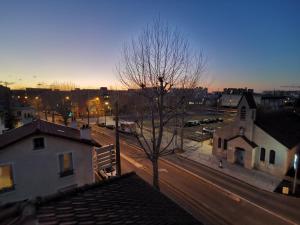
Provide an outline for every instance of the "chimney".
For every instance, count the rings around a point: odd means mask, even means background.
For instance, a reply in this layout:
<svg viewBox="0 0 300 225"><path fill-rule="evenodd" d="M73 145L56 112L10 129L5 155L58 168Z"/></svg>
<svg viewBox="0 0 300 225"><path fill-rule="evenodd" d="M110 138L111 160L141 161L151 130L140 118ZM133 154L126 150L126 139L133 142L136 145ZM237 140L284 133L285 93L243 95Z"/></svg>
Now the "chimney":
<svg viewBox="0 0 300 225"><path fill-rule="evenodd" d="M91 140L91 128L87 125L83 125L80 129L80 138L86 140Z"/></svg>

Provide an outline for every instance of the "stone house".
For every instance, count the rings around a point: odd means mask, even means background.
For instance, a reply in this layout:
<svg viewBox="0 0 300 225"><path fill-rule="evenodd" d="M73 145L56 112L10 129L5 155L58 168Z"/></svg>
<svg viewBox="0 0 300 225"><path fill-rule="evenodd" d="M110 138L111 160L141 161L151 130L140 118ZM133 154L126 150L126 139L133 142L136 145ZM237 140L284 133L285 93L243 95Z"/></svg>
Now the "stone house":
<svg viewBox="0 0 300 225"><path fill-rule="evenodd" d="M214 135L213 140L213 154L232 163L238 164L248 169L257 169L279 177L283 177L291 166L292 161L295 153L296 148L300 146L300 118L297 114L289 112L271 112L265 113L258 110L252 94L247 92L243 94L242 98L238 104L238 112L236 117L232 123L217 130Z"/></svg>

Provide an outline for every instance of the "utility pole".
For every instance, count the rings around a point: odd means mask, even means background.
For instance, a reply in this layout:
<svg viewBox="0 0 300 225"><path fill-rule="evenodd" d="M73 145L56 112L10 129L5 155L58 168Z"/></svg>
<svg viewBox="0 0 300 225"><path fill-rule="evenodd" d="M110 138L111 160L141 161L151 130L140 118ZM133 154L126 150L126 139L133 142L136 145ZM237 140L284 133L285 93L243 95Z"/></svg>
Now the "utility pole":
<svg viewBox="0 0 300 225"><path fill-rule="evenodd" d="M115 138L116 154L116 174L117 176L121 176L121 166L120 151L119 134L118 124L119 122L119 118L118 99L115 104Z"/></svg>
<svg viewBox="0 0 300 225"><path fill-rule="evenodd" d="M90 124L90 112L88 107L87 106L88 119L88 128Z"/></svg>

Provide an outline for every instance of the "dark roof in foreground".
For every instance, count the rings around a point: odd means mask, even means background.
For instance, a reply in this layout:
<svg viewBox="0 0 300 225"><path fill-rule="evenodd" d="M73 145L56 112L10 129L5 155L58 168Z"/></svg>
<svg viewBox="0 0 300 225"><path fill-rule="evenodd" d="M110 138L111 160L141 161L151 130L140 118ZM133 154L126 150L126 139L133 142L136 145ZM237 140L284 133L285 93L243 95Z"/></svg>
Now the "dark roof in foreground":
<svg viewBox="0 0 300 225"><path fill-rule="evenodd" d="M300 116L295 113L291 112L282 111L272 112L264 112L258 111L255 123L262 129L274 138L285 146L289 148L293 148L300 143Z"/></svg>
<svg viewBox="0 0 300 225"><path fill-rule="evenodd" d="M35 120L31 122L20 127L10 130L1 135L0 136L0 149L3 148L20 140L34 134L46 134L59 137L68 139L95 146L100 146L98 143L92 140L85 140L80 138L80 130L61 125L42 120Z"/></svg>
<svg viewBox="0 0 300 225"><path fill-rule="evenodd" d="M110 180L74 189L65 193L61 193L41 199L35 203L35 210L32 210L34 213L28 217L31 221L41 224L53 225L56 224L105 224L124 225L128 224L143 225L147 225L151 224L156 225L164 224L173 225L184 225L201 224L189 214L169 199L159 192L154 189L134 173L130 173L118 178L114 178ZM20 216L14 221L27 222L24 217ZM7 218L3 221L12 221L12 218Z"/></svg>

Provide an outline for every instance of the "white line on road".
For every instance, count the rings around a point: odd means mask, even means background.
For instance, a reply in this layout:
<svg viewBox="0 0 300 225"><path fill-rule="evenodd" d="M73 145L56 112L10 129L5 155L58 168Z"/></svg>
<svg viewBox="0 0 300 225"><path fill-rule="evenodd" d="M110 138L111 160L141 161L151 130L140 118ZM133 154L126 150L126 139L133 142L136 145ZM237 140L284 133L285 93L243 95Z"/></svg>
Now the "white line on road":
<svg viewBox="0 0 300 225"><path fill-rule="evenodd" d="M127 156L122 153L120 153L121 157L123 158L132 164L136 167L139 168L143 168L143 165L139 163L133 159Z"/></svg>
<svg viewBox="0 0 300 225"><path fill-rule="evenodd" d="M163 159L160 160L164 162L177 168L184 171L189 174L203 181L228 194L229 197L238 202L239 202L241 198L242 200L259 208L276 217L277 217L286 222L293 225L300 225L280 215L253 202L226 189L206 179L195 174L190 171L167 160Z"/></svg>

